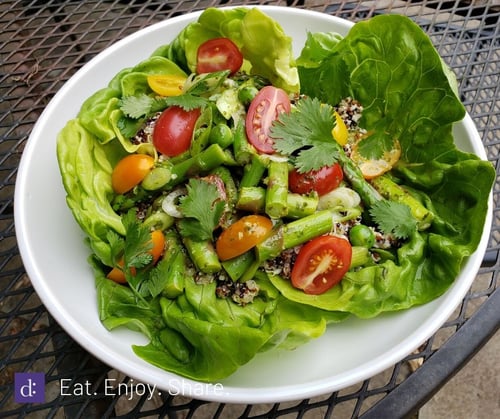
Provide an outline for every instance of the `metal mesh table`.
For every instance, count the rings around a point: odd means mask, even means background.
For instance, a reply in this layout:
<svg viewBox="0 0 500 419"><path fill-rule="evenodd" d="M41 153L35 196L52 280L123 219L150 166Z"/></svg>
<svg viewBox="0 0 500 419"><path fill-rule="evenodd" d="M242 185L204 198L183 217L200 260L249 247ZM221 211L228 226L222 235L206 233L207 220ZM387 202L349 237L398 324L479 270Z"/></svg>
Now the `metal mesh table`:
<svg viewBox="0 0 500 419"><path fill-rule="evenodd" d="M287 417L358 417L371 418L408 416L415 412L458 370L465 364L498 329L500 322L498 279L499 257L499 186L495 186L493 228L484 262L471 289L451 318L417 351L381 374L351 387L313 399L266 405L227 405L194 400L180 396L164 395L148 401L146 397L110 397L100 390L93 396L61 397L59 385L61 379L70 379L72 383L90 381L97 386L109 376L128 384L130 378L100 362L71 339L50 316L36 295L24 270L17 247L13 220L14 188L19 161L31 129L50 99L80 67L101 51L123 37L156 22L210 6L245 4L272 4L310 9L356 21L378 14L397 13L409 16L427 32L444 59L454 70L458 77L461 98L477 126L490 160L499 170L500 116L500 3L496 1L451 2L447 1L322 1L318 0L286 1L236 1L194 0L176 1L120 0L98 1L44 0L4 1L0 2L0 138L0 360L0 417L182 417L235 417L250 418ZM13 402L13 373L23 371L40 371L46 374L46 402L39 404L17 404Z"/></svg>

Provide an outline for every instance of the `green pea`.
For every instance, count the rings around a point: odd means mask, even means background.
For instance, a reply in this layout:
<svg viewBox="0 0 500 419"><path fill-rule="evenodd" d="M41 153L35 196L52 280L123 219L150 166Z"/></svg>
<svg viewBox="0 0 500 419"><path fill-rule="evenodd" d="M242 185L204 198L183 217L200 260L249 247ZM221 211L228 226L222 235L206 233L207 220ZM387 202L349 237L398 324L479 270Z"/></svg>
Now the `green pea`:
<svg viewBox="0 0 500 419"><path fill-rule="evenodd" d="M223 123L219 123L212 128L209 136L209 140L211 144L219 144L223 149L227 147L233 143L233 135L231 130L227 124Z"/></svg>
<svg viewBox="0 0 500 419"><path fill-rule="evenodd" d="M362 224L359 224L351 228L349 232L349 237L350 241L353 246L360 246L370 248L375 244L375 235L372 229L367 226Z"/></svg>
<svg viewBox="0 0 500 419"><path fill-rule="evenodd" d="M257 94L258 93L258 89L256 87L252 86L247 86L240 88L238 91L238 98L240 102L244 105L249 105L250 103Z"/></svg>

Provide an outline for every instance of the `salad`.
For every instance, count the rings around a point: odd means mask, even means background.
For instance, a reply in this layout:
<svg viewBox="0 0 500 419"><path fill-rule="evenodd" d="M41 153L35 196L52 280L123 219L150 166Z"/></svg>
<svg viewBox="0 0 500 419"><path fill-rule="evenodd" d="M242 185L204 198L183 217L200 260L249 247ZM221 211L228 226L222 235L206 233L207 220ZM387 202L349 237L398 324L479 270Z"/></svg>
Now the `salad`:
<svg viewBox="0 0 500 419"><path fill-rule="evenodd" d="M465 116L465 109L458 98L455 79L421 29L406 17L395 15L380 16L355 24L345 38L335 33L309 33L299 57L293 57L291 40L277 22L256 8L208 9L179 33L171 43L158 47L148 59L118 73L104 88L91 95L58 135L57 156L70 210L87 237L97 293L99 316L106 329L125 327L142 332L151 342L132 348L139 357L159 367L188 378L213 382L229 376L260 352L278 348L292 349L322 335L328 326L352 316L367 318L431 301L444 293L456 279L465 258L476 250L482 233L495 171L490 163L455 148L451 125Z"/></svg>

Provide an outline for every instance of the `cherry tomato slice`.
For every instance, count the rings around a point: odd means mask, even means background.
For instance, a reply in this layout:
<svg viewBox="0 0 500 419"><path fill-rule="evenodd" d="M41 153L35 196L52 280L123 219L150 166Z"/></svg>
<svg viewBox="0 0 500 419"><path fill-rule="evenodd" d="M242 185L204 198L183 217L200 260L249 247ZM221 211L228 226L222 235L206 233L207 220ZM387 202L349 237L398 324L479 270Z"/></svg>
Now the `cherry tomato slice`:
<svg viewBox="0 0 500 419"><path fill-rule="evenodd" d="M300 250L291 273L291 281L293 286L302 290L307 294L319 295L325 292L335 285L339 283L350 267L352 255L352 248L349 242L345 239L340 237L325 235L313 239L305 244Z"/></svg>
<svg viewBox="0 0 500 419"><path fill-rule="evenodd" d="M380 159L367 159L363 156L361 154L358 149L359 142L352 147L351 154L351 158L358 166L364 178L369 180L379 176L391 170L395 164L399 161L401 154L401 148L398 140L394 140L393 147L391 150L385 152Z"/></svg>
<svg viewBox="0 0 500 419"><path fill-rule="evenodd" d="M167 97L170 96L177 96L183 94L183 87L187 79L186 77L178 75L148 75L147 80L149 87L158 95Z"/></svg>
<svg viewBox="0 0 500 419"><path fill-rule="evenodd" d="M271 232L273 225L271 220L265 216L257 215L249 215L243 217L231 225L225 230L221 234L217 240L216 245L216 251L220 260L223 261L231 259L244 253L263 241Z"/></svg>
<svg viewBox="0 0 500 419"><path fill-rule="evenodd" d="M201 112L200 109L196 109L187 111L177 106L171 106L164 110L156 122L153 132L153 143L156 149L161 153L167 156L172 157L176 156L188 150L191 144L195 124Z"/></svg>
<svg viewBox="0 0 500 419"><path fill-rule="evenodd" d="M341 166L337 163L331 166L325 166L320 169L304 173L300 173L294 169L289 174L289 187L292 192L302 194L306 194L315 191L321 196L337 188L343 180L343 172Z"/></svg>
<svg viewBox="0 0 500 419"><path fill-rule="evenodd" d="M112 185L113 189L116 193L121 194L128 192L142 181L152 169L154 165L154 158L145 154L130 154L119 161L113 170L112 175Z"/></svg>
<svg viewBox="0 0 500 419"><path fill-rule="evenodd" d="M260 90L252 101L249 107L246 119L246 134L251 144L261 153L270 154L274 153L274 142L269 136L271 125L278 118L280 113L289 113L291 108L290 98L284 90L271 86L266 86Z"/></svg>
<svg viewBox="0 0 500 419"><path fill-rule="evenodd" d="M235 44L229 38L216 38L207 41L200 45L197 52L197 74L208 73L218 71L229 70L231 75L237 72L241 68L243 61L243 55Z"/></svg>
<svg viewBox="0 0 500 419"><path fill-rule="evenodd" d="M165 236L161 230L154 230L151 234L152 247L149 251L153 258L152 263L155 264L160 258L163 254L165 249ZM107 274L107 278L121 284L125 284L127 282L123 270L117 267L115 267ZM123 267L123 260L119 260L118 266ZM131 268L131 274L135 276L135 268Z"/></svg>

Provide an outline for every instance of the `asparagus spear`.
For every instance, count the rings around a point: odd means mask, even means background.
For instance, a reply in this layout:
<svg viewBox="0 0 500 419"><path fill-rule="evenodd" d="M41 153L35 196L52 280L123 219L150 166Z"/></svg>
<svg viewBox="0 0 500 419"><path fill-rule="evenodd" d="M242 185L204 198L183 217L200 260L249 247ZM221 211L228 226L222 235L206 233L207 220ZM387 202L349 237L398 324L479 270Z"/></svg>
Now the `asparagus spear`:
<svg viewBox="0 0 500 419"><path fill-rule="evenodd" d="M198 154L174 165L172 168L172 172L170 180L162 188L168 190L186 180L190 176L202 173L205 173L223 164L234 164L229 155L217 144L213 144Z"/></svg>
<svg viewBox="0 0 500 419"><path fill-rule="evenodd" d="M341 146L338 144L339 156L339 162L342 167L345 178L347 179L352 187L360 196L363 202L369 207L370 207L376 202L383 198L378 191L369 183L365 180L360 170L356 165L345 153Z"/></svg>
<svg viewBox="0 0 500 419"><path fill-rule="evenodd" d="M252 251L247 251L241 255L231 259L222 262L222 265L229 276L233 281L239 280L255 262L255 257Z"/></svg>
<svg viewBox="0 0 500 419"><path fill-rule="evenodd" d="M268 174L268 185L266 194L265 211L271 218L281 218L287 215L288 176L288 164L286 161L282 162L272 161L269 163Z"/></svg>
<svg viewBox="0 0 500 419"><path fill-rule="evenodd" d="M202 241L194 240L188 237L183 237L182 240L188 252L191 259L198 270L204 273L215 273L220 271L222 267L212 243L210 240L206 240Z"/></svg>
<svg viewBox="0 0 500 419"><path fill-rule="evenodd" d="M248 187L257 186L262 178L267 166L263 159L258 155L256 154L251 157L251 160L249 164L245 165L243 175L240 184L241 187Z"/></svg>
<svg viewBox="0 0 500 419"><path fill-rule="evenodd" d="M234 128L233 139L233 150L235 158L238 164L242 165L247 164L251 161L252 157L257 154L255 149L248 141L246 134L245 125L241 122Z"/></svg>
<svg viewBox="0 0 500 419"><path fill-rule="evenodd" d="M168 298L174 298L183 293L184 289L184 284L186 273L186 262L184 253L182 250L181 244L177 234L174 230L170 230L165 233L166 248L167 248L164 258L168 260L168 265L169 267L166 282L162 294Z"/></svg>
<svg viewBox="0 0 500 419"><path fill-rule="evenodd" d="M302 218L315 212L317 208L319 200L317 195L305 195L288 192L287 197L287 218ZM239 209L255 213L259 213L264 212L265 208L266 190L262 187L241 187L236 206Z"/></svg>

